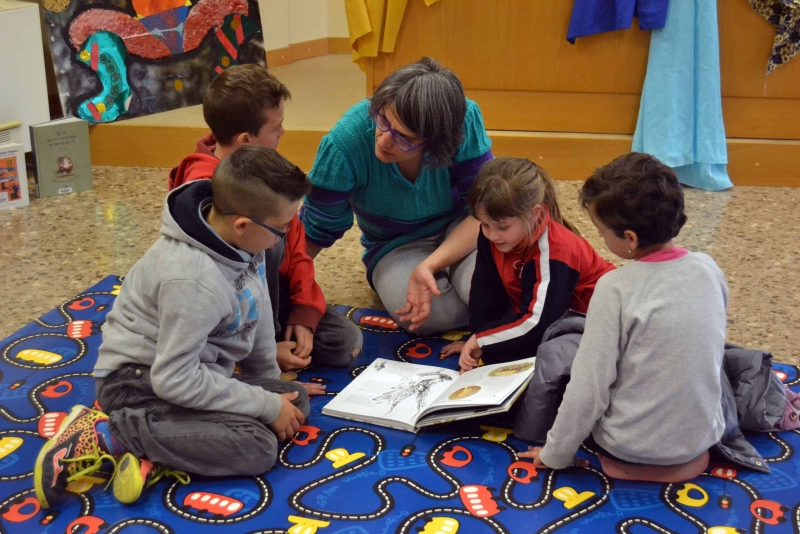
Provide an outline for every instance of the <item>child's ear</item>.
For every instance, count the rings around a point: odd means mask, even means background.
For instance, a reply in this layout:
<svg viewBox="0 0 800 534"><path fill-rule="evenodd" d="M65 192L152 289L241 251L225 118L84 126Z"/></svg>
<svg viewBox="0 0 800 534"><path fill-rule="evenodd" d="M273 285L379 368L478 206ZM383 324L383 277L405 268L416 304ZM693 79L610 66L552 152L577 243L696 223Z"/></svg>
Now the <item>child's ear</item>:
<svg viewBox="0 0 800 534"><path fill-rule="evenodd" d="M629 251L635 252L638 248L638 237L634 231L630 230L625 230L623 234L628 246Z"/></svg>
<svg viewBox="0 0 800 534"><path fill-rule="evenodd" d="M246 230L250 224L252 224L250 220L245 217L238 216L234 216L232 224L234 232L239 236L243 235Z"/></svg>
<svg viewBox="0 0 800 534"><path fill-rule="evenodd" d="M543 205L535 205L532 211L528 220L530 228L530 232L534 233L542 221L544 210Z"/></svg>
<svg viewBox="0 0 800 534"><path fill-rule="evenodd" d="M248 132L244 132L236 135L233 139L234 143L233 143L236 148L240 146L250 144L251 140Z"/></svg>

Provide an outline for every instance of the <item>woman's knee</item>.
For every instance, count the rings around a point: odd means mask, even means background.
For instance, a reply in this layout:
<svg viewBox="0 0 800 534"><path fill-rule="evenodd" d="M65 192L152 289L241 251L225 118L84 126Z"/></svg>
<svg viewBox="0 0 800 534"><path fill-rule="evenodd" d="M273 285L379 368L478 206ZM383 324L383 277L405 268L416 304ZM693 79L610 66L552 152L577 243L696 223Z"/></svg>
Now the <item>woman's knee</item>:
<svg viewBox="0 0 800 534"><path fill-rule="evenodd" d="M415 268L435 250L436 246L433 239L423 239L399 247L386 254L374 267L371 278L373 287L386 308L391 312L405 306L409 280Z"/></svg>
<svg viewBox="0 0 800 534"><path fill-rule="evenodd" d="M450 281L462 301L468 303L469 299L469 295L471 288L471 283L474 273L477 254L477 251L474 251L468 255L450 268Z"/></svg>

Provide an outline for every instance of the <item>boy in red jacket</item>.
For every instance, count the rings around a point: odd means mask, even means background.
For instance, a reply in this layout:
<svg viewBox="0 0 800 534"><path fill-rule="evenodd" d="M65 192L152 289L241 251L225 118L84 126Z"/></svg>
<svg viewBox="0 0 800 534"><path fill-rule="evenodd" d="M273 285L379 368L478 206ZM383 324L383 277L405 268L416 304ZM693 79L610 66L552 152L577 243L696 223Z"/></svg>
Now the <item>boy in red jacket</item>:
<svg viewBox="0 0 800 534"><path fill-rule="evenodd" d="M357 326L326 304L323 293L316 281L313 261L306 253L305 231L299 218L294 216L284 241L266 252L267 279L273 308L276 334L278 338L278 364L283 371L305 368L314 356L315 363L340 366L348 364L361 351L362 335ZM287 88L262 66L255 64L232 66L211 82L204 97L203 112L211 133L198 140L196 151L185 158L169 175L169 190L195 180L210 179L219 162L242 145L251 144L276 149L283 132L284 103L292 97Z"/></svg>

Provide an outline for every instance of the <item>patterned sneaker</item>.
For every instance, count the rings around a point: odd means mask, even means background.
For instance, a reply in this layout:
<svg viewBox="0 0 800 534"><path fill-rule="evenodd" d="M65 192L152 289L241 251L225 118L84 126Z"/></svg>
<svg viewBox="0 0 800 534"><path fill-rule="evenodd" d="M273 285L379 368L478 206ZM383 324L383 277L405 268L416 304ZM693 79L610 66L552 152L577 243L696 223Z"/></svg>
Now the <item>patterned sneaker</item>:
<svg viewBox="0 0 800 534"><path fill-rule="evenodd" d="M118 472L113 481L113 492L118 501L124 504L131 504L139 498L143 490L153 485L166 475L174 477L183 484L189 484L190 478L184 471L171 470L162 464L155 464L143 459L139 459L131 453L126 453L118 460Z"/></svg>
<svg viewBox="0 0 800 534"><path fill-rule="evenodd" d="M99 411L80 406L74 407L61 424L57 433L44 445L37 458L34 473L34 483L36 496L43 508L48 508L58 505L68 497L68 493L81 493L88 490L92 485L112 479L116 471L116 462L103 443L99 441L95 426L99 421L107 421L107 415ZM109 477L100 471L106 461L112 463L113 469Z"/></svg>

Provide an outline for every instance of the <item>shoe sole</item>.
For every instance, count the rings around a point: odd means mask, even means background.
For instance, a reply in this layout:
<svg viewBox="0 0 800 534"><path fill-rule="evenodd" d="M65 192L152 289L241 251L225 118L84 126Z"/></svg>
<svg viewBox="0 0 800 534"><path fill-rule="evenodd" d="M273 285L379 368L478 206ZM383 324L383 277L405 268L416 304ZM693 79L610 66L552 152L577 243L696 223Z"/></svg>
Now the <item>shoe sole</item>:
<svg viewBox="0 0 800 534"><path fill-rule="evenodd" d="M120 467L113 481L113 494L121 504L132 504L140 497L144 487L144 482L141 478L141 465L138 459L131 453L125 453L119 460ZM122 471L125 461L134 462L134 468ZM139 487L139 491L134 495L127 490L134 484ZM129 477L136 477L132 482L128 483Z"/></svg>
<svg viewBox="0 0 800 534"><path fill-rule="evenodd" d="M72 409L68 416L62 421L57 432L52 438L47 441L40 451L35 464L34 475L34 487L36 496L41 506L46 509L51 506L46 499L42 483L42 466L44 461L44 457L54 448L58 440L66 429L80 414L82 410L87 407L76 405Z"/></svg>

